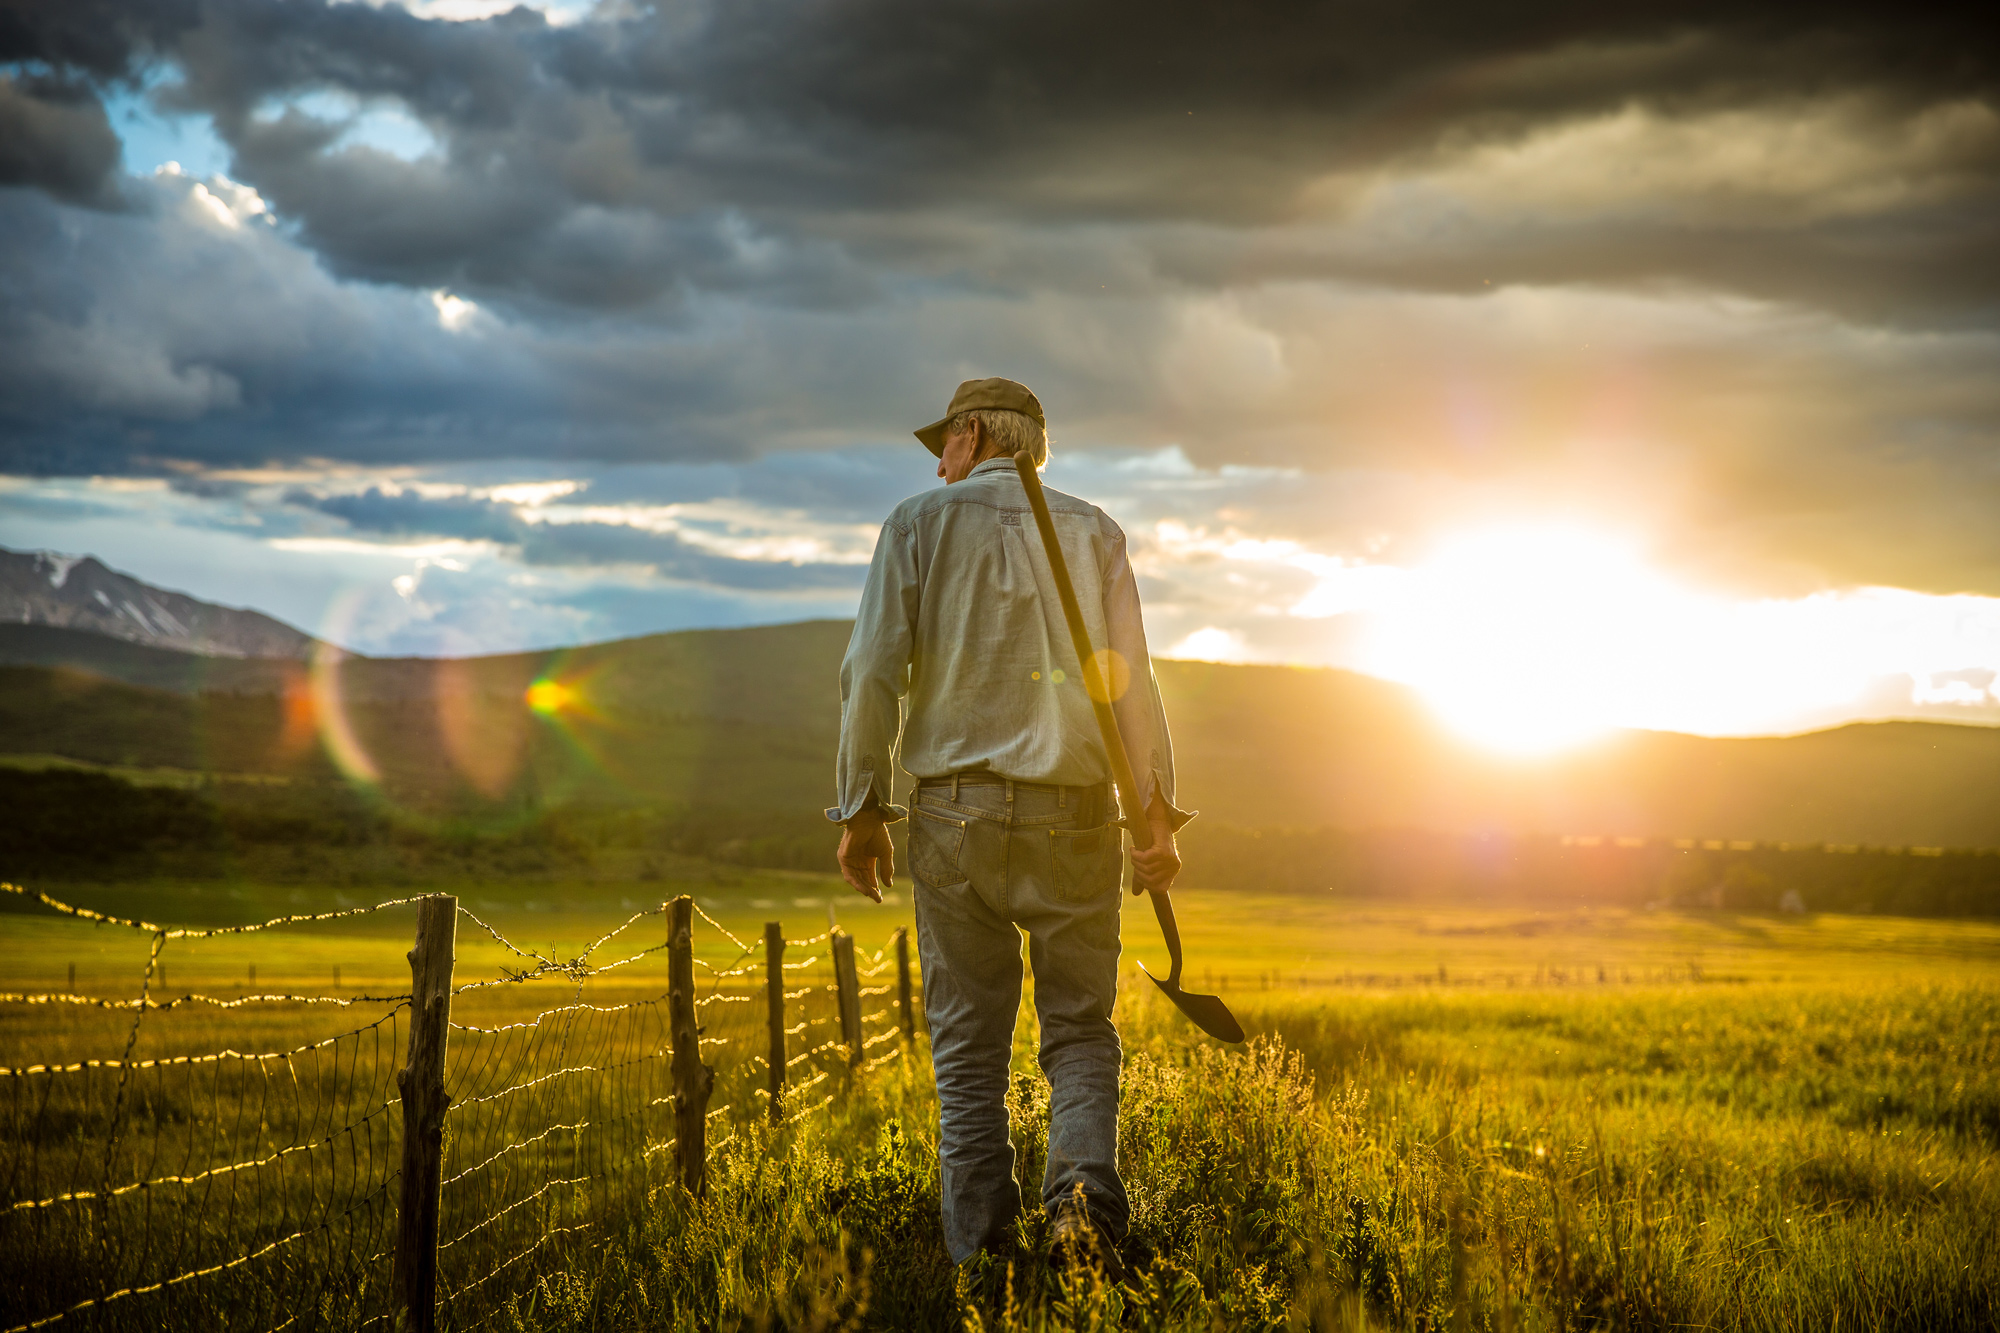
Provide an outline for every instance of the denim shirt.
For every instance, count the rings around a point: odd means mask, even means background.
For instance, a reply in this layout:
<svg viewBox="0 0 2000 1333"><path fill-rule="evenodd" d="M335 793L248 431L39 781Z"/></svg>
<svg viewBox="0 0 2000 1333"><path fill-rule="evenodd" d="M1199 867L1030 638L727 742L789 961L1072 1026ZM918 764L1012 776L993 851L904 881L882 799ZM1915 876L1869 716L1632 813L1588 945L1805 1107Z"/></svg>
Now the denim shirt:
<svg viewBox="0 0 2000 1333"><path fill-rule="evenodd" d="M1110 780L1109 765L1032 511L1011 458L980 463L963 481L909 498L893 511L881 529L841 674L842 722L836 769L837 804L825 814L841 824L872 802L895 821L908 813L892 803L891 761L917 780L980 768L1019 781L1080 787ZM1168 729L1145 638L1138 592L1121 528L1097 507L1052 489L1044 491L1094 649L1110 662L1116 715L1145 808L1159 795L1177 827L1189 817L1174 807L1174 766Z"/></svg>

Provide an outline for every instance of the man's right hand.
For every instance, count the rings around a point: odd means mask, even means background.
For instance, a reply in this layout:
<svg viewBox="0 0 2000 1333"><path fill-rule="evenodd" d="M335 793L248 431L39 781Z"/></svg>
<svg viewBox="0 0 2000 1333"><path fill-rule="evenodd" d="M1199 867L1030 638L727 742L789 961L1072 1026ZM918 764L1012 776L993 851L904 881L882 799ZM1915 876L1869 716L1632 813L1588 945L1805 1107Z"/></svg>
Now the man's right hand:
<svg viewBox="0 0 2000 1333"><path fill-rule="evenodd" d="M1157 800L1147 814L1153 838L1152 846L1144 850L1134 848L1132 855L1134 872L1132 892L1135 896L1141 892L1168 893L1183 865L1178 855L1173 824L1165 809Z"/></svg>
<svg viewBox="0 0 2000 1333"><path fill-rule="evenodd" d="M843 877L855 891L877 903L882 902L882 894L876 880L879 864L881 885L893 886L893 846L880 810L869 809L858 812L845 826L839 847L838 858Z"/></svg>

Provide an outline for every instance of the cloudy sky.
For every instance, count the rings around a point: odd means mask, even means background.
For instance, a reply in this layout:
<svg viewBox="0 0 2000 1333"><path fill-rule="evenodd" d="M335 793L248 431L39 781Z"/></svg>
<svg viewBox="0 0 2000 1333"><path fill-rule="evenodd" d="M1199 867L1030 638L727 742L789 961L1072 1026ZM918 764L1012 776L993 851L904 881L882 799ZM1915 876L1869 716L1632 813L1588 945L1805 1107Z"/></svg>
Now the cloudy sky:
<svg viewBox="0 0 2000 1333"><path fill-rule="evenodd" d="M473 652L672 629L849 614L885 509L936 480L908 430L937 416L959 378L1004 373L1032 384L1051 413L1055 485L1101 502L1131 533L1157 652L1349 666L1417 683L1453 718L1502 740L1573 735L1607 723L1752 733L1886 715L2000 719L2000 50L1976 20L1910 6L1749 4L1154 5L884 1L379 5L298 0L8 0L0 6L0 544L91 553L153 582L269 611L367 652Z"/></svg>

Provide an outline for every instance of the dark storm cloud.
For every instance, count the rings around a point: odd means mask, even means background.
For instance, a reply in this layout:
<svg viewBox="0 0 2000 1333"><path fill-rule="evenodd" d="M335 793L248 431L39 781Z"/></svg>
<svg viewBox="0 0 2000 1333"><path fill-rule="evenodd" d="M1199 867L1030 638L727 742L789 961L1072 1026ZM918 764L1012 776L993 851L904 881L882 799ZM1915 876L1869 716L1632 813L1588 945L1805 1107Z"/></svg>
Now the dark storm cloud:
<svg viewBox="0 0 2000 1333"><path fill-rule="evenodd" d="M337 285L248 199L230 200L182 176L127 181L128 210L117 213L67 211L27 191L0 194L0 469L17 472L123 470L146 458L181 458L222 465L314 456L390 459L465 452L468 444L521 455L545 446L560 427L560 400L516 342L452 336L424 295Z"/></svg>
<svg viewBox="0 0 2000 1333"><path fill-rule="evenodd" d="M428 498L412 492L387 492L375 487L364 492L320 497L298 489L285 496L287 502L339 517L354 529L383 534L434 536L519 544L528 525L521 522L512 507L481 499L458 497Z"/></svg>
<svg viewBox="0 0 2000 1333"><path fill-rule="evenodd" d="M100 95L105 88L132 79L137 61L162 52L197 21L193 0L149 0L142 5L123 0L8 0L0 5L0 186L31 186L69 202L109 208L120 202L113 175L119 159L119 142L108 121Z"/></svg>
<svg viewBox="0 0 2000 1333"><path fill-rule="evenodd" d="M1967 8L1785 3L1334 5L928 4L912 0L611 6L562 26L527 8L464 24L325 0L0 0L0 292L0 470L67 471L329 460L408 465L479 459L741 460L763 451L903 440L962 376L1002 371L1033 382L1055 413L1058 447L1182 445L1196 462L1425 470L1530 490L1581 474L1676 469L1706 551L1789 552L1830 576L2000 587L1990 512L1995 404L1978 382L2000 301L2000 58ZM101 97L145 82L156 105L211 121L249 198L224 182L116 177ZM516 534L528 559L622 560L695 561L659 534L594 524ZM1613 397L1570 368L1623 329L1637 330L1618 378L1661 381L1651 414L1554 413L1497 377L1585 406ZM398 118L396 153L356 130L374 114ZM507 518L467 507L423 520L478 528ZM1728 302L1691 345L1674 322ZM1625 433L1579 465L1603 418ZM1502 291L1573 297L1556 313Z"/></svg>
<svg viewBox="0 0 2000 1333"><path fill-rule="evenodd" d="M162 51L199 22L198 0L5 0L0 3L0 65L40 63L104 83L131 75L135 60Z"/></svg>
<svg viewBox="0 0 2000 1333"><path fill-rule="evenodd" d="M1863 118L1885 123L1940 102L1993 100L1993 45L1958 11L1711 5L1478 7L1450 16L1386 4L1265 6L1254 18L1200 3L1154 7L1137 23L1123 7L1044 3L937 7L904 0L810 7L757 3L668 10L556 29L524 10L483 24L443 25L355 5L274 9L237 0L210 5L207 25L187 44L184 103L214 113L246 179L267 192L341 270L400 281L459 284L595 308L638 304L690 289L751 292L782 302L845 304L869 296L871 270L914 272L975 284L989 248L937 222L952 217L1028 225L1205 223L1235 230L1189 257L1161 256L1158 277L1206 284L1270 273L1354 277L1462 291L1490 281L1611 281L1674 278L1903 316L1990 309L2000 277L1989 227L2000 160L1991 138L1915 170L1956 174L1956 189L1884 208L1773 227L1754 202L1717 220L1524 218L1516 227L1449 231L1432 243L1345 250L1279 241L1277 264L1245 263L1240 233L1300 222L1313 184L1333 175L1409 167L1572 119L1638 106L1671 120L1753 107L1782 123L1806 100L1835 93L1864 101ZM295 112L266 120L252 113L262 100L322 84L402 101L447 147L413 164L362 151L327 151L331 129ZM1007 274L1014 289L1063 280L1040 266Z"/></svg>
<svg viewBox="0 0 2000 1333"><path fill-rule="evenodd" d="M1940 103L1993 101L1995 48L1968 9L1718 4L1460 6L1453 14L1389 4L1260 6L1255 16L1195 2L1151 6L1141 21L1123 6L1044 3L938 6L903 0L802 7L765 1L651 8L556 28L526 8L480 23L433 22L368 5L205 0L197 27L152 22L144 40L168 47L185 78L165 99L214 117L244 180L261 190L339 272L418 285L450 285L588 309L628 308L696 291L748 292L776 302L843 306L872 297L882 269L971 281L991 256L940 218L1003 218L1026 225L1203 223L1238 229L1296 224L1327 177L1411 166L1577 118L1639 106L1670 120L1752 108L1781 121L1814 97L1859 98L1866 118L1887 123ZM1964 160L1915 165L1957 175L1954 189L1869 212L1773 228L1754 206L1706 225L1641 217L1628 227L1529 219L1494 236L1468 230L1382 253L1279 243L1280 259L1250 270L1358 277L1461 290L1490 281L1613 281L1664 277L1903 314L1990 309L2000 275L1988 227L2000 161L1984 142ZM443 151L414 161L338 144L341 124L282 107L285 98L326 88L401 105L435 135ZM1243 274L1243 256L1223 238L1196 255L1163 256L1162 273L1197 283ZM53 34L42 59L64 59Z"/></svg>
<svg viewBox="0 0 2000 1333"><path fill-rule="evenodd" d="M364 492L323 496L297 490L286 496L288 503L338 517L359 533L488 541L516 548L525 564L554 567L643 566L664 577L721 588L762 592L800 592L827 589L858 589L865 571L864 566L736 559L704 550L671 532L653 531L618 523L584 522L527 522L513 506L475 497L433 497L372 487Z"/></svg>
<svg viewBox="0 0 2000 1333"><path fill-rule="evenodd" d="M109 174L119 158L120 146L100 103L85 85L63 80L30 77L0 79L0 186L33 186L68 202L86 204L111 202L116 196L107 189Z"/></svg>

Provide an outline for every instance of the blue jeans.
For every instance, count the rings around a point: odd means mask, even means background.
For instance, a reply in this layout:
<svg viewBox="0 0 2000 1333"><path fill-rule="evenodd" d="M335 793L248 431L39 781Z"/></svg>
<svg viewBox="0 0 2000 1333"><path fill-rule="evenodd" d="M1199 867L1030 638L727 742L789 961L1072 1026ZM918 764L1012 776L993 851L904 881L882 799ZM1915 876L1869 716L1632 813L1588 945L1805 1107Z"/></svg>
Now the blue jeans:
<svg viewBox="0 0 2000 1333"><path fill-rule="evenodd" d="M1120 1043L1112 1021L1119 953L1120 832L1102 787L1032 790L966 783L958 789L922 787L911 802L909 844L925 1002L940 1109L940 1173L944 1234L952 1259L961 1263L982 1247L999 1244L1022 1207L1005 1099L1022 983L1020 931L1028 934L1040 1031L1040 1064L1051 1088L1048 1158L1041 1199L1049 1211L1081 1194L1085 1205L1115 1239L1125 1235L1129 1204L1116 1168Z"/></svg>

